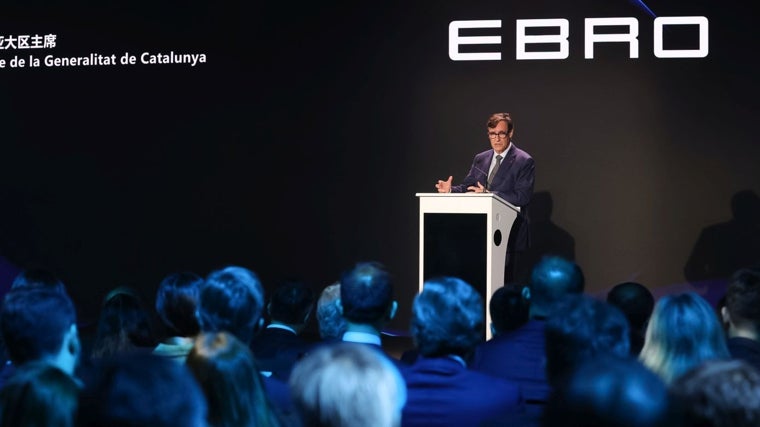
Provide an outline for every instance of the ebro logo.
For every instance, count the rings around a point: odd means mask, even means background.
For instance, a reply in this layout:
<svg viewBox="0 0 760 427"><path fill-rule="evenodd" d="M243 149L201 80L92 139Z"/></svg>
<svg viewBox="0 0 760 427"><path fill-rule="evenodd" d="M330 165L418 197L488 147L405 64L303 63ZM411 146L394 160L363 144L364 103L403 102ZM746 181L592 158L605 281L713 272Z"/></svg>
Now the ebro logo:
<svg viewBox="0 0 760 427"><path fill-rule="evenodd" d="M708 56L708 18L701 16L675 16L673 17L657 17L654 21L654 55L659 58L702 58ZM569 19L517 19L516 24L516 39L515 60L559 60L569 58ZM632 17L618 17L616 18L585 18L584 35L585 59L594 59L594 47L596 43L628 43L629 58L639 58L639 24L637 19ZM460 52L460 45L472 45L501 44L501 36L460 36L460 29L477 29L502 28L502 20L460 20L449 23L449 58L454 61L487 61L502 60L501 52ZM698 26L698 49L664 49L663 27L680 25ZM532 44L556 45L559 49L547 51L528 51L527 46ZM558 29L558 33L535 35L528 34L528 30L533 28L549 29L554 28ZM617 33L597 32L598 27L627 27L627 32Z"/></svg>

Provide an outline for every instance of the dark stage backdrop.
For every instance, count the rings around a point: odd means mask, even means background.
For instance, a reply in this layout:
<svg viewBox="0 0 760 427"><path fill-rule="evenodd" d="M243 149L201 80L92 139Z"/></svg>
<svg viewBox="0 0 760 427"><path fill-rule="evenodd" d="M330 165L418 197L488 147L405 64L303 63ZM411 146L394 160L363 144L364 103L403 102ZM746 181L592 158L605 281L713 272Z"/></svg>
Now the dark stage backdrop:
<svg viewBox="0 0 760 427"><path fill-rule="evenodd" d="M622 0L556 1L359 2L341 6L310 2L126 2L119 6L89 2L27 6L24 1L6 4L0 17L0 33L5 39L0 72L0 253L18 266L42 264L62 276L86 319L96 317L102 297L113 287L124 283L139 288L151 303L158 281L170 271L188 269L203 274L227 264L241 264L259 273L268 289L285 277L303 278L319 291L358 260L383 261L396 278L400 308L394 327L405 330L418 278L418 192L433 191L436 179L463 178L475 153L489 148L484 121L494 111L510 111L516 123L514 142L535 157L534 253L555 252L572 257L583 267L590 292L602 293L616 283L632 279L662 291L720 276L737 265L757 258L757 194L760 189L760 148L756 134L758 106L757 15L751 2L646 1L655 16L705 16L709 21L709 54L704 58L655 58L652 14L639 2ZM562 18L569 20L569 58L561 60L516 60L516 20ZM584 18L634 17L639 25L638 58L629 58L628 44L597 44L594 59L584 59ZM501 61L455 61L449 58L449 23L460 20L501 20L501 28L461 31L462 36L502 36L500 45L461 46L461 52L501 52ZM698 49L698 27L666 27L664 38L667 49ZM46 66L45 57L67 58L92 54L115 55L118 65ZM205 55L205 63L143 64L140 57L169 53ZM55 35L55 47L22 49L6 46L9 37ZM732 220L731 200L738 192L744 218L700 235L705 227ZM135 55L135 64L120 64L123 55ZM25 66L11 67L12 58L27 59ZM41 62L30 67L29 55Z"/></svg>

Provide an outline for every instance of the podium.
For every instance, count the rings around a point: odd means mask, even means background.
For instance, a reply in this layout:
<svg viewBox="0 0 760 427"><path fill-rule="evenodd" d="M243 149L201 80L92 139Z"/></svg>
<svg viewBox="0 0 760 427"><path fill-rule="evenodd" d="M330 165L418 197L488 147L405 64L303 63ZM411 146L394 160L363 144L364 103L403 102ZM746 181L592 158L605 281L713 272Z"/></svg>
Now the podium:
<svg viewBox="0 0 760 427"><path fill-rule="evenodd" d="M425 280L440 276L452 276L457 277L471 284L483 297L485 322L484 339L491 339L490 325L491 319L488 308L492 293L504 285L507 245L512 227L520 209L492 193L416 193L420 203L419 214L419 291L421 292Z"/></svg>

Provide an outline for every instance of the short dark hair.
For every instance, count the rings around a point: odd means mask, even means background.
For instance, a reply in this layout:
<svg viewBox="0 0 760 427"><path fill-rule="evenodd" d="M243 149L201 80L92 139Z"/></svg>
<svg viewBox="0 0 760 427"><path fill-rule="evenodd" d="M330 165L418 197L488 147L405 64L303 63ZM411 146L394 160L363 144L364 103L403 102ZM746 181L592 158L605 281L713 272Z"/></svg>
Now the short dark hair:
<svg viewBox="0 0 760 427"><path fill-rule="evenodd" d="M507 123L508 128L507 132L511 132L514 127L512 119L510 113L506 112L498 112L500 113L495 113L490 116L487 122L487 128L493 128L497 126L499 122L503 121Z"/></svg>
<svg viewBox="0 0 760 427"><path fill-rule="evenodd" d="M639 283L635 282L623 282L613 287L608 293L606 298L607 302L619 308L624 314L628 320L632 329L635 329L640 331L645 329L654 308L655 302L653 294L646 287Z"/></svg>
<svg viewBox="0 0 760 427"><path fill-rule="evenodd" d="M304 282L290 280L283 283L275 289L270 300L269 311L271 319L288 324L295 325L304 324L314 305L314 293Z"/></svg>
<svg viewBox="0 0 760 427"><path fill-rule="evenodd" d="M561 384L553 392L544 411L543 427L671 427L678 424L678 414L671 402L667 386L659 377L633 358L622 358L609 355L603 355L591 361L586 361Z"/></svg>
<svg viewBox="0 0 760 427"><path fill-rule="evenodd" d="M732 277L727 288L725 305L729 313L733 323L738 324L751 325L755 330L760 332L760 269L755 269L745 268L737 271Z"/></svg>
<svg viewBox="0 0 760 427"><path fill-rule="evenodd" d="M497 289L492 295L489 304L489 310L494 328L498 334L516 329L524 324L528 321L529 313L529 302L524 299L523 292L524 286L519 284L509 283Z"/></svg>
<svg viewBox="0 0 760 427"><path fill-rule="evenodd" d="M11 287L11 289L15 289L23 287L33 287L48 288L62 292L66 292L63 282L50 270L42 268L31 268L21 272L15 277Z"/></svg>
<svg viewBox="0 0 760 427"><path fill-rule="evenodd" d="M204 423L207 411L207 405L199 386L186 366L165 358L142 352L123 354L96 361L86 387L80 395L80 410L78 414L78 425L85 427L107 426L120 427L133 427L150 425L156 427L195 427Z"/></svg>
<svg viewBox="0 0 760 427"><path fill-rule="evenodd" d="M253 272L245 268L237 266L230 266L225 268L211 272L202 286L200 291L198 312L200 325L203 332L215 332L226 331L231 333L246 344L250 342L256 331L258 323L261 318L264 302L264 291L257 275Z"/></svg>
<svg viewBox="0 0 760 427"><path fill-rule="evenodd" d="M548 309L553 305L560 301L565 295L582 293L584 289L584 281L582 270L573 262L558 256L545 256L537 263L532 272L531 277L531 282L529 286L531 291L531 304L535 306L539 306L543 309Z"/></svg>
<svg viewBox="0 0 760 427"><path fill-rule="evenodd" d="M611 354L622 357L629 356L629 331L628 322L620 310L613 306L585 295L570 295L563 300L549 318L545 327L546 373L550 384L556 384L564 377L573 372L576 367L598 355Z"/></svg>
<svg viewBox="0 0 760 427"><path fill-rule="evenodd" d="M412 309L411 332L420 353L424 356L433 357L451 354L464 356L481 340L484 324L482 299L476 290L467 283L460 279L452 277L444 277L427 280L423 285L423 290L414 300Z"/></svg>
<svg viewBox="0 0 760 427"><path fill-rule="evenodd" d="M165 277L161 282L157 292L155 308L162 322L171 334L175 336L188 337L197 335L200 330L196 314L198 305L199 293L203 280L200 276L192 272L175 272Z"/></svg>
<svg viewBox="0 0 760 427"><path fill-rule="evenodd" d="M728 360L726 361L709 361L694 368L675 380L670 389L683 406L685 414L686 426L737 427L753 427L760 424L760 371L746 361L738 360Z"/></svg>
<svg viewBox="0 0 760 427"><path fill-rule="evenodd" d="M65 335L76 322L76 314L74 306L68 295L57 290L45 288L22 287L10 291L5 297L0 315L0 328L5 346L11 360L18 365L50 355L57 354L61 349Z"/></svg>
<svg viewBox="0 0 760 427"><path fill-rule="evenodd" d="M343 308L343 317L350 321L361 323L373 323L383 319L388 313L393 301L393 289L390 275L380 263L374 262L361 262L342 276L340 289L341 297L341 304Z"/></svg>

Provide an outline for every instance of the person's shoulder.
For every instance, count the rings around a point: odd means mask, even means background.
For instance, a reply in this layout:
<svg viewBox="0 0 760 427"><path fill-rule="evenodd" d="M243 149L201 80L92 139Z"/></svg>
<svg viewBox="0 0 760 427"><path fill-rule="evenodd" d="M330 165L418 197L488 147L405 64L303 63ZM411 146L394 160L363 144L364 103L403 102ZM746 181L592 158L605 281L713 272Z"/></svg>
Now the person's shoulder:
<svg viewBox="0 0 760 427"><path fill-rule="evenodd" d="M513 143L511 149L517 159L533 161L533 159L531 155L530 154Z"/></svg>

